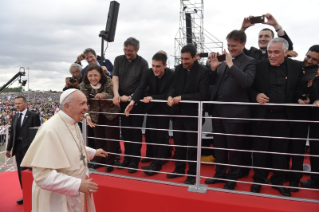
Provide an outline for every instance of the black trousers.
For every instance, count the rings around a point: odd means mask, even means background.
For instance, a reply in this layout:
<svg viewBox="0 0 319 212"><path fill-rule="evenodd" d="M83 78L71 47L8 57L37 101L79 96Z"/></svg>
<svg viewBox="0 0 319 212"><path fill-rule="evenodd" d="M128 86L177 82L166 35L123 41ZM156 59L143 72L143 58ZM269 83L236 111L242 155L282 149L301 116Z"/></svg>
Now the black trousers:
<svg viewBox="0 0 319 212"><path fill-rule="evenodd" d="M138 104L133 107L133 108L130 113L131 115L127 117L125 115L121 115L121 126L123 127L127 127L129 128L121 128L122 132L122 138L124 141L128 141L139 142L138 144L125 142L124 144L125 150L125 155L131 155L138 156L140 157L135 157L125 156L124 160L126 160L137 165L139 164L141 154L142 140L142 130L140 129L133 129L129 127L134 127L142 128L142 127L144 116L140 116L132 115L133 114L142 114L143 112L143 104ZM124 113L125 108L126 108L129 103L128 102L124 102L120 104L121 108L121 113Z"/></svg>
<svg viewBox="0 0 319 212"><path fill-rule="evenodd" d="M294 138L302 138L306 139L308 134L309 123L301 122L293 122L292 125L292 132L291 137ZM289 146L289 151L290 153L301 154L305 154L306 145L306 140L291 140ZM294 118L292 119L299 120L311 120L311 108L305 107L295 107L294 110ZM291 170L303 171L303 165L304 157L302 156L291 156L292 162ZM300 179L303 177L303 173L297 172L290 172L288 173L289 181L294 181L299 183ZM289 159L288 162L289 164Z"/></svg>
<svg viewBox="0 0 319 212"><path fill-rule="evenodd" d="M259 125L255 125L253 122L253 131L255 135L265 136L280 137L290 137L291 131L291 126L289 122L268 121L264 121ZM264 151L268 151L284 153L288 153L289 140L287 139L258 138L254 138L253 145L253 150ZM287 155L271 154L271 166L275 169L287 169L287 163L288 157ZM267 167L267 158L269 158L266 153L253 153L253 166L263 167ZM272 184L277 185L282 185L284 181L286 171L274 171L272 176L270 180ZM264 183L268 175L268 171L263 169L259 169L255 168L254 171L254 177L253 175L254 182ZM272 113L268 110L266 113L265 119L288 119L286 110L283 111Z"/></svg>
<svg viewBox="0 0 319 212"><path fill-rule="evenodd" d="M196 174L197 163L196 165L197 158L197 148L196 148L175 147L175 159L180 160L190 160L195 162L188 162L189 168L187 174L197 175ZM198 141L197 137L198 133L176 132L174 131L173 133L174 141L174 145L189 146L197 146ZM174 118L173 123L173 130L176 130L198 131L198 124L197 117L195 118ZM176 171L180 173L185 173L186 166L186 162L175 161L175 171Z"/></svg>
<svg viewBox="0 0 319 212"><path fill-rule="evenodd" d="M252 153L250 152L242 152L242 165L247 166L252 166ZM251 137L243 137L242 149L245 150L252 150L253 148L253 138ZM243 134L247 135L251 135L253 134L252 127L251 123L245 123L244 125ZM241 171L244 173L248 174L250 170L250 168L241 168Z"/></svg>
<svg viewBox="0 0 319 212"><path fill-rule="evenodd" d="M243 134L244 124L242 123L228 123L227 120L217 119L213 119L213 129L214 133L239 134ZM242 157L242 153L238 151L219 150L215 149L214 151L215 155L215 163L220 163L236 165L241 165ZM214 135L214 147L222 148L237 149L242 149L242 143L243 137L231 136L218 135ZM234 180L238 179L241 168L232 166L222 165L216 165L216 172L214 177L219 178L225 178ZM213 116L217 117L221 117L221 110L224 105L214 105L213 110ZM226 175L226 173L228 167L228 171Z"/></svg>
<svg viewBox="0 0 319 212"><path fill-rule="evenodd" d="M14 153L13 153L15 156L17 166L17 170L20 184L22 190L22 179L21 172L24 170L28 169L28 167L21 167L20 165L24 157L25 153L23 150L22 143L22 141L18 140L16 140L15 143Z"/></svg>
<svg viewBox="0 0 319 212"><path fill-rule="evenodd" d="M117 153L118 147L118 141L106 140L94 139L96 149L102 148L104 150L108 152L110 152L106 158L100 157L96 157L96 162L99 163L110 165L114 165L115 157L116 155L110 153ZM112 139L119 140L119 127L109 127L97 126L94 128L94 133L96 138ZM106 125L119 126L119 117L117 117L110 121L103 114L99 114L99 125Z"/></svg>
<svg viewBox="0 0 319 212"><path fill-rule="evenodd" d="M312 123L310 126L310 138L312 138L319 139L319 123ZM319 157L311 157L310 159L311 167L311 171L319 173ZM310 154L313 155L319 155L319 141L310 141ZM311 174L311 178L315 180L319 180L319 174ZM314 110L319 110L319 108L314 108ZM315 116L314 118L318 118L319 116ZM318 119L314 119L317 121L318 121ZM318 112L319 114L319 111Z"/></svg>
<svg viewBox="0 0 319 212"><path fill-rule="evenodd" d="M150 128L161 129L165 129L165 131L153 130L149 130L150 138L150 142L153 143L164 144L168 145L169 143L169 134L167 130L169 129L169 124L170 118L168 114L167 115L166 113L167 117L162 117L148 116L147 119L147 124ZM169 147L167 146L151 145L147 145L153 147L149 148L153 151L152 152L153 157L160 158L166 158ZM160 111L154 110L152 110L147 113L152 115L155 114L159 114L163 115L164 113L165 112L161 113ZM164 160L155 160L152 162L160 166L164 163Z"/></svg>

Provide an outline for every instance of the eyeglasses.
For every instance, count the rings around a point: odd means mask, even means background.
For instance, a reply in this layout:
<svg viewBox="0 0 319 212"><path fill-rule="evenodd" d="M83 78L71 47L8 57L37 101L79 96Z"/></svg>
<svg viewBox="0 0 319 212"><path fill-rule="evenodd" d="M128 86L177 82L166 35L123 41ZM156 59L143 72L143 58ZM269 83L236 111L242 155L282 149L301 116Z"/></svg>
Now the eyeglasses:
<svg viewBox="0 0 319 212"><path fill-rule="evenodd" d="M310 59L316 63L319 63L319 60L310 56L311 55L306 55L307 59L310 60Z"/></svg>
<svg viewBox="0 0 319 212"><path fill-rule="evenodd" d="M123 51L128 53L132 53L136 50L129 50L124 48Z"/></svg>

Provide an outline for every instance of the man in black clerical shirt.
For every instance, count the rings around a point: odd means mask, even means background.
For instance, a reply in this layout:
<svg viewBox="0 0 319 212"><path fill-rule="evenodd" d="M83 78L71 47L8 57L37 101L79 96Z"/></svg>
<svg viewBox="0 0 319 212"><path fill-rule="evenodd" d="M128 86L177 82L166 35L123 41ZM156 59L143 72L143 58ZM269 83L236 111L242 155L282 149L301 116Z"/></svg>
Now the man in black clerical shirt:
<svg viewBox="0 0 319 212"><path fill-rule="evenodd" d="M152 61L152 68L147 70L143 76L140 84L134 92L130 104L126 107L125 112L126 116L129 116L129 114L136 102L138 102L144 95L144 91L147 90L143 102L146 103L144 108L146 113L152 115L166 115L164 116L148 116L147 119L148 124L146 125L150 128L157 129L159 130L149 130L150 138L150 143L161 144L169 145L169 135L168 133L170 117L170 108L166 103L152 102L154 100L163 100L167 99L168 92L173 83L174 77L174 71L166 68L166 64L167 58L166 53L157 53L153 56ZM167 154L168 150L168 146L156 145L151 144L147 144L151 152L152 150L152 157L159 158L165 158ZM143 166L142 169L145 169L144 173L151 176L155 174L162 169L163 160L155 160L148 166Z"/></svg>
<svg viewBox="0 0 319 212"><path fill-rule="evenodd" d="M286 57L288 50L288 42L282 38L275 38L269 42L267 49L268 51L268 58L258 63L254 82L249 92L251 101L262 104L267 103L292 103L301 74L301 64L297 61L292 60ZM266 151L282 153L288 153L289 139L273 139L269 137L290 137L291 130L291 126L289 122L273 121L256 121L252 123L254 134L267 137L265 138L254 138L253 145L253 151ZM293 119L293 112L291 107L279 106L254 106L251 111L253 118L262 119ZM274 189L277 189L282 195L291 196L290 192L285 187L277 187L283 185L285 172L275 170L270 180ZM271 164L274 169L287 169L287 155L283 155L274 153L270 155ZM267 167L267 160L268 158L266 153L259 153L253 152L253 165L256 167ZM268 183L268 170L255 168L253 178L255 183ZM253 184L250 191L259 193L261 186L260 184Z"/></svg>
<svg viewBox="0 0 319 212"><path fill-rule="evenodd" d="M203 101L207 100L209 80L209 73L206 68L198 63L196 56L196 47L190 43L182 48L181 53L181 60L182 64L178 65L175 69L175 75L173 83L168 95L168 100L167 104L170 106L174 106L174 111L176 115L189 116L187 117L174 117L173 122L173 129L177 131L173 131L174 144L179 146L175 148L175 159L179 160L175 162L175 170L171 173L167 175L167 178L174 178L182 176L185 174L186 162L182 162L181 160L190 160L189 165L188 176L184 184L195 184L195 177L190 175L196 175L197 148L187 148L182 146L197 146L197 133L182 132L185 131L198 131L198 104L194 103L180 103L181 100L186 100ZM195 117L188 117L193 116Z"/></svg>

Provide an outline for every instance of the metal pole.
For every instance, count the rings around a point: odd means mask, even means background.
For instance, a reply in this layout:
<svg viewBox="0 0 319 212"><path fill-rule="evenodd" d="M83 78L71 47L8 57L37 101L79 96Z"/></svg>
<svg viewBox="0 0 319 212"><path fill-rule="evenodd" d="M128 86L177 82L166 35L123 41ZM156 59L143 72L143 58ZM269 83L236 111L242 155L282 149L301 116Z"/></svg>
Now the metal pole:
<svg viewBox="0 0 319 212"><path fill-rule="evenodd" d="M30 101L29 98L30 93L29 86L29 81L30 83L29 76L29 67L28 69L28 103Z"/></svg>
<svg viewBox="0 0 319 212"><path fill-rule="evenodd" d="M86 119L85 117L82 121L82 130L83 140L86 147L87 145L87 124Z"/></svg>
<svg viewBox="0 0 319 212"><path fill-rule="evenodd" d="M201 160L201 155L202 137L202 111L203 109L202 104L204 103L198 102L198 133L197 140L198 138L197 147L197 160L196 179L196 183L194 186L190 186L188 190L189 191L202 193L206 193L207 188L207 185L201 185L200 182Z"/></svg>

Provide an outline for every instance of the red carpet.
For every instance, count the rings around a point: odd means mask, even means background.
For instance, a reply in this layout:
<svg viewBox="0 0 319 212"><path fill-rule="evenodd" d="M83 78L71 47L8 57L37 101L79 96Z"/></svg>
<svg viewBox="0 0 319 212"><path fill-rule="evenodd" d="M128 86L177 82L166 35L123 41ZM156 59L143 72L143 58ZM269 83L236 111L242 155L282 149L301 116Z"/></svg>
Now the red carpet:
<svg viewBox="0 0 319 212"><path fill-rule="evenodd" d="M267 198L213 191L209 191L205 194L188 192L186 187L181 187L130 180L108 176L92 174L93 181L99 184L99 191L94 196L97 211L136 211L143 212L172 211L176 212L183 211L242 211L246 212L281 211L291 211L306 212L319 211L319 204ZM8 212L23 211L23 207L16 204L16 200L20 198L22 193L19 184L16 172L6 172L0 174L0 190L1 194L5 194L0 199L0 211ZM118 174L136 177L166 181L184 183L186 177L182 177L168 180L164 174L159 174L151 177L146 175L140 171L134 174L130 174L124 169L119 170L115 168L112 174ZM29 170L23 172L24 188L24 211L28 212L31 211L31 197L32 175ZM319 191L307 191L301 190L298 192L292 193L292 197L319 199ZM202 165L202 175L207 176L213 176L214 172L214 166L210 165ZM269 194L280 195L277 191L269 187L263 186L261 192ZM170 162L165 165L161 171L166 172L172 172L174 169L174 163ZM238 183L235 190L249 191L250 185ZM251 182L253 172L249 176L240 180ZM217 188L223 188L223 183L213 185ZM142 152L145 156L145 147L143 144ZM304 176L303 180L309 179L309 175ZM103 167L97 170L105 173ZM141 163L139 167L146 165ZM201 182L203 185L204 178Z"/></svg>
<svg viewBox="0 0 319 212"><path fill-rule="evenodd" d="M0 196L1 194L0 201L0 211L3 212L23 212L23 205L19 205L15 202L22 197L22 190L21 190L18 178L17 172L16 172L6 171L8 172L0 173Z"/></svg>

